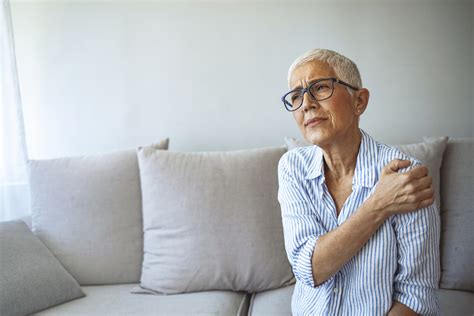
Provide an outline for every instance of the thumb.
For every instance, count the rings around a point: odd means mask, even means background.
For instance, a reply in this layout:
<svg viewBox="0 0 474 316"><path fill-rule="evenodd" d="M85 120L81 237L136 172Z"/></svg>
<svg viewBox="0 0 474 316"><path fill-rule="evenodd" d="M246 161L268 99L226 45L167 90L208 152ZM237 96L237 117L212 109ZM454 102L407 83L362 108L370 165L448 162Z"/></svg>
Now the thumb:
<svg viewBox="0 0 474 316"><path fill-rule="evenodd" d="M395 159L391 161L385 166L384 171L386 173L396 172L400 169L410 166L411 162L412 161L408 160Z"/></svg>

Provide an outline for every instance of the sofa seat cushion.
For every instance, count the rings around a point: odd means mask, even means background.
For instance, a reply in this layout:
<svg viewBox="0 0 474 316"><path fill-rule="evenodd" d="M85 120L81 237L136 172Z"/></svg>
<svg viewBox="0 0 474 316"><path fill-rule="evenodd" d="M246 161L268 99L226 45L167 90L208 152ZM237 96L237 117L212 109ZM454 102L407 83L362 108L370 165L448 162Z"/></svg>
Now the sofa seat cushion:
<svg viewBox="0 0 474 316"><path fill-rule="evenodd" d="M141 295L131 294L130 289L139 284L119 284L115 285L82 286L82 289L88 296L43 311L34 315L66 315L70 316L79 315L95 316L112 315L139 315L143 316L150 315L200 315L204 316L211 315L233 315L242 316L247 315L249 300L249 295L241 292L219 291L196 292L176 295L153 295L147 294Z"/></svg>
<svg viewBox="0 0 474 316"><path fill-rule="evenodd" d="M291 299L295 285L285 287L258 293L251 296L249 311L248 316L264 316L268 315L277 316L291 316ZM441 315L457 315L461 316L474 315L474 305L471 303L474 302L474 293L465 291L445 290L441 289L438 291L440 301Z"/></svg>
<svg viewBox="0 0 474 316"><path fill-rule="evenodd" d="M293 292L295 285L293 285L275 289L253 294L250 301L249 311L248 316L265 316L269 315L276 316L291 316L291 301Z"/></svg>
<svg viewBox="0 0 474 316"><path fill-rule="evenodd" d="M474 292L450 290L439 289L439 295L442 315L460 315L458 316L467 315L471 316L474 315Z"/></svg>

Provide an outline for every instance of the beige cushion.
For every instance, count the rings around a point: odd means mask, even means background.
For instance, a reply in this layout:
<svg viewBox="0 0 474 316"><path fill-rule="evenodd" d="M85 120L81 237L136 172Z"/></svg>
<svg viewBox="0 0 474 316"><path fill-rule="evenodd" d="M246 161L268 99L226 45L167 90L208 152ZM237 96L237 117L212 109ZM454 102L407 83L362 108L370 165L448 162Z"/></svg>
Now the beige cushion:
<svg viewBox="0 0 474 316"><path fill-rule="evenodd" d="M277 289L266 291L259 293L253 294L251 298L248 316L265 316L269 315L276 316L291 316L291 302L294 289L294 285L290 286ZM473 315L474 311L474 293L462 291L444 290L440 289L438 293L440 299L441 315L449 316L454 315Z"/></svg>
<svg viewBox="0 0 474 316"><path fill-rule="evenodd" d="M33 160L29 162L29 172L32 208L32 230L45 244L80 284L109 284L139 282L143 251L143 240L140 185L136 149L130 149L106 154L45 160ZM165 140L154 146L166 150L169 141Z"/></svg>
<svg viewBox="0 0 474 316"><path fill-rule="evenodd" d="M130 294L130 289L137 284L124 284L120 285L82 286L82 288L87 296L79 300L72 301L41 312L34 315L75 316L113 316L117 315L126 316L186 316L190 315L201 316L222 316L226 315L241 316L247 316L249 300L249 295L241 292L219 291L215 291L188 293L177 295L138 295Z"/></svg>
<svg viewBox="0 0 474 316"><path fill-rule="evenodd" d="M280 210L277 198L278 185L277 172L278 161L285 151L283 147L224 152L186 153L158 151L153 148L143 148L138 153L143 201L144 239L144 257L141 279L142 288L168 294L209 290L226 290L255 292L278 287L295 282L285 253Z"/></svg>
<svg viewBox="0 0 474 316"><path fill-rule="evenodd" d="M443 158L443 155L448 141L448 137L424 137L424 142L415 144L395 145L397 147L403 152L410 156L419 160L429 169L429 174L433 180L433 187L435 190L435 197L438 210L440 210L441 201L440 194L440 170Z"/></svg>
<svg viewBox="0 0 474 316"><path fill-rule="evenodd" d="M448 137L425 137L424 142L412 144L400 145L393 145L409 156L421 161L429 169L429 173L433 180L433 186L435 190L435 197L438 210L440 210L440 169L442 162L444 150L448 141ZM304 140L286 137L285 142L289 150L299 147L312 145Z"/></svg>
<svg viewBox="0 0 474 316"><path fill-rule="evenodd" d="M447 289L454 289L474 291L474 196L474 166L473 162L474 152L474 138L460 138L451 140L448 144L443 161L443 165L441 169L441 180L442 210L441 217L442 221L441 230L441 269L442 273L440 287Z"/></svg>
<svg viewBox="0 0 474 316"><path fill-rule="evenodd" d="M24 222L20 220L0 222L0 315L26 315L72 300L83 297L85 295L78 284L44 245L30 230Z"/></svg>
<svg viewBox="0 0 474 316"><path fill-rule="evenodd" d="M276 316L292 316L291 305L292 297L295 286L291 285L277 289L270 290L258 293L253 294L250 301L249 311L248 316L265 316L269 315Z"/></svg>

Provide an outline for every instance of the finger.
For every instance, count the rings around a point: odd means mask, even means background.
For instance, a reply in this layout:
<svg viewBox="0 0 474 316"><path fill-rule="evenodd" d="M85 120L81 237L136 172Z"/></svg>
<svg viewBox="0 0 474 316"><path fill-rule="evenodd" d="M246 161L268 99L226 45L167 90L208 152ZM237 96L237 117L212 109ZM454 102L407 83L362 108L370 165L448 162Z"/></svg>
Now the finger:
<svg viewBox="0 0 474 316"><path fill-rule="evenodd" d="M406 173L406 174L410 180L418 179L424 177L428 175L428 168L425 166L421 165L415 167Z"/></svg>
<svg viewBox="0 0 474 316"><path fill-rule="evenodd" d="M429 206L433 204L434 202L434 196L430 198L424 200L419 203L418 202L417 209L421 209Z"/></svg>
<svg viewBox="0 0 474 316"><path fill-rule="evenodd" d="M419 202L432 198L434 198L434 190L432 186L429 187L424 189L416 193L416 200Z"/></svg>
<svg viewBox="0 0 474 316"><path fill-rule="evenodd" d="M432 186L432 177L430 176L425 176L418 179L414 180L409 184L407 185L412 187L412 192L423 190L431 186Z"/></svg>
<svg viewBox="0 0 474 316"><path fill-rule="evenodd" d="M427 190L428 191L423 193L423 197L415 198L412 195L410 199L412 201L411 202L404 204L404 205L401 210L402 213L407 213L415 211L426 207L429 206L434 203L434 197L432 193Z"/></svg>
<svg viewBox="0 0 474 316"><path fill-rule="evenodd" d="M384 169L385 172L388 173L392 172L396 172L400 169L405 168L411 165L411 161L409 160L393 159L395 160L390 161Z"/></svg>

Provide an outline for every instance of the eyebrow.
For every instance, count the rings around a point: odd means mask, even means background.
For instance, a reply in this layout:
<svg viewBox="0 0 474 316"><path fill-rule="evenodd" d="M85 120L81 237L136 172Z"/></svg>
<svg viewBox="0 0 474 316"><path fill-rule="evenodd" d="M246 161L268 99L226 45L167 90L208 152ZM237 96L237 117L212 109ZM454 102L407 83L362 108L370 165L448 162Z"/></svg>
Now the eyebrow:
<svg viewBox="0 0 474 316"><path fill-rule="evenodd" d="M320 78L311 80L307 82L307 84L308 86L319 81L320 81L328 79L332 79L329 77L323 77L325 78ZM291 90L302 89L302 87L303 86L299 85L295 87Z"/></svg>

